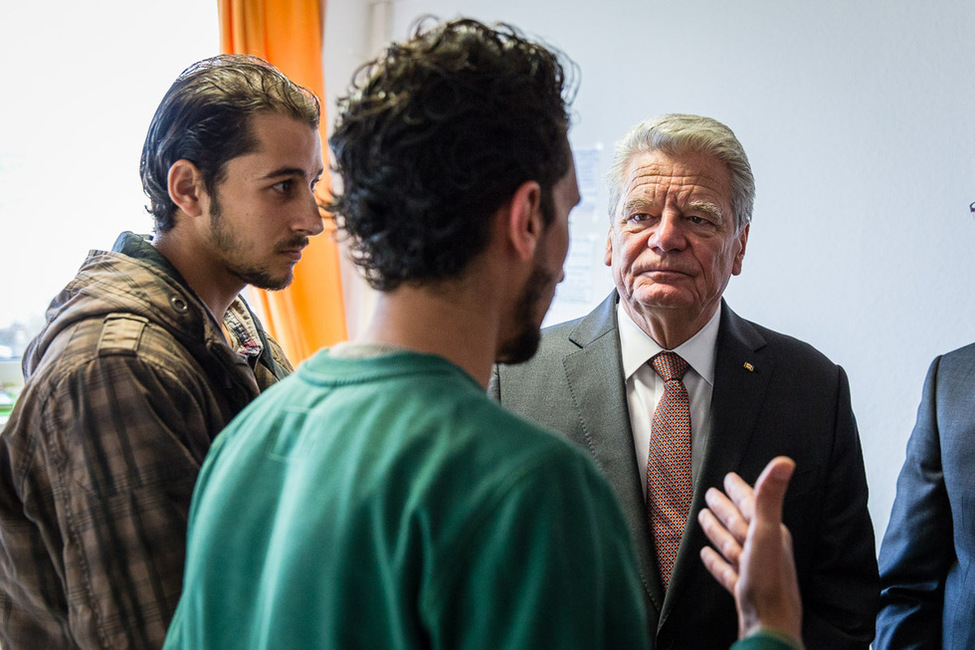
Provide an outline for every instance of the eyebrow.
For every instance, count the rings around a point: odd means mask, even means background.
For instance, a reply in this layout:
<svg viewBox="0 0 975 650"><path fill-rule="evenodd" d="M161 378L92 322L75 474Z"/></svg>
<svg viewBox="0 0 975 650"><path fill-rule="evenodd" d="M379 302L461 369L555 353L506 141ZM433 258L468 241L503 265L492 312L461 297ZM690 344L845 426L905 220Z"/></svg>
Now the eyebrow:
<svg viewBox="0 0 975 650"><path fill-rule="evenodd" d="M720 207L715 203L708 201L691 201L685 206L684 211L696 211L704 213L719 221L724 221L724 216ZM634 211L641 210L650 210L657 207L657 202L643 198L638 197L629 200L623 204L623 216L630 214Z"/></svg>
<svg viewBox="0 0 975 650"><path fill-rule="evenodd" d="M304 178L306 174L304 169L293 167L283 167L272 171L259 178L262 180L267 180L282 177L292 177L296 176ZM320 178L324 171L324 169L320 169L315 176L315 178Z"/></svg>
<svg viewBox="0 0 975 650"><path fill-rule="evenodd" d="M687 209L703 212L711 216L720 220L723 219L722 209L717 205L711 202L701 201L693 201L688 204Z"/></svg>
<svg viewBox="0 0 975 650"><path fill-rule="evenodd" d="M631 213L633 210L644 209L651 209L657 206L656 201L649 200L642 198L634 198L625 202L622 207L623 215Z"/></svg>

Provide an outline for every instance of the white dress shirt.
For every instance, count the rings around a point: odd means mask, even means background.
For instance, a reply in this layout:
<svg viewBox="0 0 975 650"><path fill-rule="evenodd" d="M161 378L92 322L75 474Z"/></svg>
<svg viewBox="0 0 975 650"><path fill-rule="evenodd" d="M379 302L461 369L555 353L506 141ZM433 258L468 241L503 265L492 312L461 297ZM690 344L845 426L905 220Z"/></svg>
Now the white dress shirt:
<svg viewBox="0 0 975 650"><path fill-rule="evenodd" d="M618 318L623 370L626 381L626 393L636 459L643 489L646 496L646 475L653 413L664 391L664 382L648 363L653 356L665 350L633 321L620 303L618 307ZM720 303L715 314L695 335L672 351L681 356L690 366L683 379L690 401L692 448L692 482L698 477L710 426L710 405L713 387L717 337L721 310Z"/></svg>

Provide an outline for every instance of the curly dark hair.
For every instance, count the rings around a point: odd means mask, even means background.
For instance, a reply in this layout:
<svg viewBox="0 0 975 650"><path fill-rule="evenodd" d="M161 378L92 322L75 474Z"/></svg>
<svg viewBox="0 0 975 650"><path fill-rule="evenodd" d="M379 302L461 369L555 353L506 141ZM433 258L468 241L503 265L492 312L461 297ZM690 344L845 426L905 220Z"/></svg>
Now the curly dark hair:
<svg viewBox="0 0 975 650"><path fill-rule="evenodd" d="M553 218L552 187L568 170L570 154L566 137L574 85L565 73L576 67L559 52L528 40L514 27L502 24L491 27L467 18L425 28L422 20L409 41L389 46L384 55L358 69L348 95L339 101L339 114L330 143L343 184L329 205L340 227L349 235L353 258L372 287L386 292L401 285L443 281L457 277L488 244L492 214L526 181L536 180L543 189L542 210L547 223Z"/></svg>
<svg viewBox="0 0 975 650"><path fill-rule="evenodd" d="M168 194L168 175L170 167L178 160L185 159L194 163L201 172L206 190L211 195L224 179L227 161L254 151L258 144L250 127L252 114L267 111L279 112L304 122L314 129L319 128L320 102L312 92L294 83L273 66L258 57L246 55L221 55L197 62L182 72L164 96L151 121L141 156L140 169L144 191L151 203L146 209L154 216L157 232L164 233L174 228L176 208Z"/></svg>

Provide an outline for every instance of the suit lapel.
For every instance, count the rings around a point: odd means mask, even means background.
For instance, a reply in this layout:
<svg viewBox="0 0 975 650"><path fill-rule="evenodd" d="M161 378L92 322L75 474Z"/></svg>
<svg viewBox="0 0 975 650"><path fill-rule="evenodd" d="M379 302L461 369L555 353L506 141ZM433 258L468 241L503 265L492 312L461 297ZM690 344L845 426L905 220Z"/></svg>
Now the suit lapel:
<svg viewBox="0 0 975 650"><path fill-rule="evenodd" d="M709 486L721 487L726 473L739 470L742 457L751 437L767 391L774 366L774 360L762 336L751 324L737 316L723 301L717 343L714 382L711 401L710 426L700 473L696 480L690 515L686 524L674 571L661 614L661 625L665 621L679 592L687 588L696 589L700 586L690 583L690 577L696 573L700 548L707 543L706 537L697 522L697 513L705 506L704 494Z"/></svg>
<svg viewBox="0 0 975 650"><path fill-rule="evenodd" d="M616 491L634 543L643 585L653 604L659 611L663 603L663 592L659 580L649 532L641 478L637 469L626 397L616 313L617 295L615 291L580 323L568 337L580 349L567 355L563 360L567 381L577 415L581 424L585 443Z"/></svg>

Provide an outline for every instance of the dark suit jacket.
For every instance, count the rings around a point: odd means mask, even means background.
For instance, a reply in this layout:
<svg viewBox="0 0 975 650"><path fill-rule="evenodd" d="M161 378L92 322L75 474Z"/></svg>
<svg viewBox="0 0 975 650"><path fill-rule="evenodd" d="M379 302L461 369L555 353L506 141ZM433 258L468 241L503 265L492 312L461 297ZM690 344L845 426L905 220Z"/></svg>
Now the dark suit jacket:
<svg viewBox="0 0 975 650"><path fill-rule="evenodd" d="M975 343L935 359L928 371L914 429L907 446L906 459L898 479L896 497L880 553L882 593L875 648L975 648Z"/></svg>
<svg viewBox="0 0 975 650"><path fill-rule="evenodd" d="M538 354L527 364L496 367L489 390L503 405L589 449L615 489L628 521L637 553L654 648L728 648L738 635L734 599L708 574L698 555L706 539L696 520L707 487L721 486L725 473L735 471L751 484L771 458L786 454L798 463L786 500L784 519L791 531L804 607L804 638L807 649L866 648L873 637L879 587L873 531L868 512L864 465L844 371L808 345L741 319L723 303L710 415L712 420L688 522L666 597L659 581L627 409L616 313L616 292L585 318L546 329Z"/></svg>

